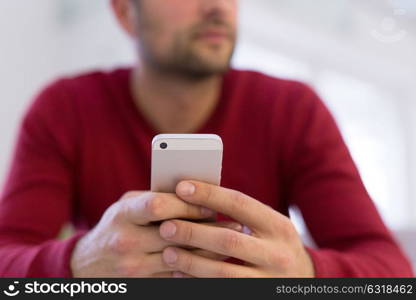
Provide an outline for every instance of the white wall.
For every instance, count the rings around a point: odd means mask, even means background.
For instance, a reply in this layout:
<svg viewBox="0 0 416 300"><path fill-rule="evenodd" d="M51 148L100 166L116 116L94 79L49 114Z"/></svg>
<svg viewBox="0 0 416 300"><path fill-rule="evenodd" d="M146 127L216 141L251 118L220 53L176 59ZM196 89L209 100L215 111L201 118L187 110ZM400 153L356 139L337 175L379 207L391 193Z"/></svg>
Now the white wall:
<svg viewBox="0 0 416 300"><path fill-rule="evenodd" d="M54 66L50 64L50 55L53 51L54 43L50 39L51 28L50 1L28 1L19 0L15 1L0 1L0 111L0 179L4 175L15 134L17 123L28 100L31 96L52 70Z"/></svg>
<svg viewBox="0 0 416 300"><path fill-rule="evenodd" d="M61 75L101 67L109 67L134 61L133 52L127 40L119 30L112 17L108 8L108 1L98 0L93 1L65 0L12 0L0 2L0 150L0 187L8 168L11 153L19 121L26 107L33 97L45 84ZM72 15L65 17L60 7L65 3L81 5L80 16Z"/></svg>

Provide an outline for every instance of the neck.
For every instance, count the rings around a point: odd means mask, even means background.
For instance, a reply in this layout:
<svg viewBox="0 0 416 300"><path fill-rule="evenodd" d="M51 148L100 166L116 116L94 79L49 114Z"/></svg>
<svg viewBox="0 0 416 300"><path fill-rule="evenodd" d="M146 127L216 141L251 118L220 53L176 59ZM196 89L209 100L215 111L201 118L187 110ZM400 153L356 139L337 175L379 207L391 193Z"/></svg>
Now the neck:
<svg viewBox="0 0 416 300"><path fill-rule="evenodd" d="M137 107L156 131L163 133L188 133L195 132L209 117L213 111L219 99L220 92L222 81L222 75L217 75L204 78L192 79L158 72L142 66L137 66L134 70L131 80L131 86Z"/></svg>

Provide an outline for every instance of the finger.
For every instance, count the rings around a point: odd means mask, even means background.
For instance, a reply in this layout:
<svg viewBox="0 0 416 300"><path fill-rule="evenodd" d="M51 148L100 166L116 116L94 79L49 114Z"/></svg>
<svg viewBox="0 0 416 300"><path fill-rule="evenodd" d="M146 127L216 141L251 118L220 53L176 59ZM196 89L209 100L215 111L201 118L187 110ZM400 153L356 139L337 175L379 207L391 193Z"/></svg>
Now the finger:
<svg viewBox="0 0 416 300"><path fill-rule="evenodd" d="M211 226L216 227L226 228L240 232L241 232L245 229L244 228L241 224L234 222L226 221L223 221L219 222L203 223L199 223L199 224Z"/></svg>
<svg viewBox="0 0 416 300"><path fill-rule="evenodd" d="M138 232L137 230L137 249L138 249L145 253L153 253L162 252L166 247L171 246L179 246L179 244L172 241L168 241L162 238L159 233L159 226L142 226Z"/></svg>
<svg viewBox="0 0 416 300"><path fill-rule="evenodd" d="M199 249L194 249L196 250L191 250L190 252L196 255L197 255L214 260L223 261L229 258L228 256L223 255L213 252L205 250Z"/></svg>
<svg viewBox="0 0 416 300"><path fill-rule="evenodd" d="M248 226L254 232L258 231L270 233L276 230L275 222L270 222L270 220L276 220L284 217L268 206L240 192L233 190L201 182L193 181L181 181L176 188L176 192L179 197L185 201L195 205L203 206L231 217L241 223Z"/></svg>
<svg viewBox="0 0 416 300"><path fill-rule="evenodd" d="M196 278L194 277L179 271L175 271L173 272L172 273L172 277L175 278Z"/></svg>
<svg viewBox="0 0 416 300"><path fill-rule="evenodd" d="M251 236L226 228L221 228L180 220L171 220L163 223L160 227L160 234L163 239L174 242L217 253L225 256L232 257L257 265L266 265L269 260L267 249L261 240L255 237Z"/></svg>
<svg viewBox="0 0 416 300"><path fill-rule="evenodd" d="M139 239L138 245L139 249L146 253L153 253L162 252L166 247L171 246L180 246L180 244L173 241L168 241L162 238L159 233L159 226L141 226L138 239ZM222 222L200 223L209 226L227 228L237 231L242 231L243 229L242 225L234 222L224 221ZM196 248L185 244L184 248L192 250ZM219 254L218 257L222 257Z"/></svg>
<svg viewBox="0 0 416 300"><path fill-rule="evenodd" d="M258 276L257 272L252 268L245 266L236 265L225 262L217 261L196 255L188 251L182 249L169 247L163 251L163 258L166 264L167 264L183 273L196 277L205 278L227 278L250 277Z"/></svg>
<svg viewBox="0 0 416 300"><path fill-rule="evenodd" d="M167 246L179 246L179 244L173 241L168 241L160 237L159 226L137 226L130 224L129 226L125 226L123 230L113 233L107 242L111 250L116 254L122 256L138 253L145 253L149 254L153 253L162 252Z"/></svg>
<svg viewBox="0 0 416 300"><path fill-rule="evenodd" d="M194 278L194 277L187 274L185 274L179 271L175 271L171 272L166 272L155 274L151 277L154 278Z"/></svg>
<svg viewBox="0 0 416 300"><path fill-rule="evenodd" d="M157 273L152 276L152 278L172 278L173 276L173 272L169 271L171 272L165 272Z"/></svg>
<svg viewBox="0 0 416 300"><path fill-rule="evenodd" d="M147 255L139 266L139 268L142 269L137 271L141 273L141 270L152 270L152 273L155 274L160 273L171 272L175 270L173 267L166 264L162 256L162 253L154 253L156 254L151 254Z"/></svg>
<svg viewBox="0 0 416 300"><path fill-rule="evenodd" d="M171 246L180 246L180 244L173 241L168 241L162 238L159 233L159 226L140 226L140 231L136 233L137 232L132 232L132 235L137 235L137 242L134 246L146 253L153 253L162 252L166 247ZM200 223L209 226L227 228L238 231L242 231L243 227L239 224L234 222L223 221L225 222ZM185 244L184 248L189 249L194 249L196 248Z"/></svg>
<svg viewBox="0 0 416 300"><path fill-rule="evenodd" d="M244 231L244 227L240 224L235 222L225 221L220 221L222 222L208 223L203 223L201 224L220 228L226 228L240 232ZM222 255L214 252L208 251L201 249L198 249L190 251L196 255L198 255L207 258L223 261L229 258L228 256Z"/></svg>
<svg viewBox="0 0 416 300"><path fill-rule="evenodd" d="M127 220L129 222L138 225L146 225L153 222L176 218L185 219L205 219L215 215L215 212L199 206L188 203L178 198L175 194L146 192L136 197L126 198L120 201L120 211L122 218Z"/></svg>

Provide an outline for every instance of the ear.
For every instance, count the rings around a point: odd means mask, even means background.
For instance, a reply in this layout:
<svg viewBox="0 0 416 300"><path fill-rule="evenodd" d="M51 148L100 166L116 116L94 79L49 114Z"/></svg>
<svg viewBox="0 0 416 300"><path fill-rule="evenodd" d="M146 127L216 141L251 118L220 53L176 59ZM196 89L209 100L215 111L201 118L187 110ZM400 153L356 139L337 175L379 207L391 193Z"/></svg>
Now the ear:
<svg viewBox="0 0 416 300"><path fill-rule="evenodd" d="M137 30L136 26L137 22L137 14L136 9L133 4L131 0L111 0L111 4L113 12L116 17L118 22L126 33L133 38L137 38Z"/></svg>

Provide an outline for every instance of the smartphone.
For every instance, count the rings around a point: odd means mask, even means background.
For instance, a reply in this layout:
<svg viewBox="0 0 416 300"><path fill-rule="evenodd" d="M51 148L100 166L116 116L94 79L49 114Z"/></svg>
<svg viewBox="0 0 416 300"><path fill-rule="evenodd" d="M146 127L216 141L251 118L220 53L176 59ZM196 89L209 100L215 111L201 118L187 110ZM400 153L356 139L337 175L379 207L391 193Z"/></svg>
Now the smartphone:
<svg viewBox="0 0 416 300"><path fill-rule="evenodd" d="M162 134L154 137L152 144L151 173L151 192L174 193L178 183L183 180L196 180L216 185L220 185L223 153L223 143L221 139L218 135L208 134Z"/></svg>

